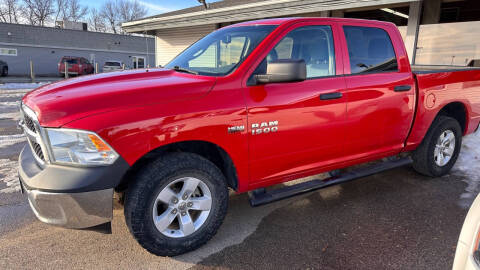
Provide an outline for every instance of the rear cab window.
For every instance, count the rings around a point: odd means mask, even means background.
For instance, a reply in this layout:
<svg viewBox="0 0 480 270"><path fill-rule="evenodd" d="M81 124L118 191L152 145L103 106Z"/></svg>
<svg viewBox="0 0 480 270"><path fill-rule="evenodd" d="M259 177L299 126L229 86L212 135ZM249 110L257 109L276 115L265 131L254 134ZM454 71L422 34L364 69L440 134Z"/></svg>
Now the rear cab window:
<svg viewBox="0 0 480 270"><path fill-rule="evenodd" d="M62 58L61 63L65 63L65 62L69 64L77 64L78 62L79 61L75 58Z"/></svg>
<svg viewBox="0 0 480 270"><path fill-rule="evenodd" d="M380 28L357 26L343 26L343 28L347 44L350 63L351 74L377 73L380 72L398 72L398 64L393 45L389 35L386 31Z"/></svg>

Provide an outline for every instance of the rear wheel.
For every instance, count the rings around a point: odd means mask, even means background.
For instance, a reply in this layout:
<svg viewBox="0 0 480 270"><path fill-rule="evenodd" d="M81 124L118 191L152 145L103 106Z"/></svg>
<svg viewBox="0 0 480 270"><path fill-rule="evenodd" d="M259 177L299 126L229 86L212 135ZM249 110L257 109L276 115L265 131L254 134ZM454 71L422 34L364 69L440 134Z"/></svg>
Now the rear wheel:
<svg viewBox="0 0 480 270"><path fill-rule="evenodd" d="M8 76L8 67L3 67L1 74L3 76Z"/></svg>
<svg viewBox="0 0 480 270"><path fill-rule="evenodd" d="M219 169L209 161L198 155L185 153L171 153L147 165L139 174L134 184L127 190L125 202L125 218L130 231L141 245L151 253L163 256L172 256L181 254L195 249L207 242L216 232L223 221L228 207L228 189L223 175Z"/></svg>
<svg viewBox="0 0 480 270"><path fill-rule="evenodd" d="M436 177L442 176L448 173L454 165L458 157L461 148L462 136L462 130L458 122L453 118L445 116L440 116L435 119L421 144L413 153L412 157L414 161L413 166L416 171L424 175Z"/></svg>

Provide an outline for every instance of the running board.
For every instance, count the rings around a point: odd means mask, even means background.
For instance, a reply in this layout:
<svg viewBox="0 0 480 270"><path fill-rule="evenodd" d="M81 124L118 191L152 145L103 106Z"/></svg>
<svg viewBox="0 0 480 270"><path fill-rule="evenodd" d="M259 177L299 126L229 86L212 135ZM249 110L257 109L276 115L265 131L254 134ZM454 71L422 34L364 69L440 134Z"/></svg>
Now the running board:
<svg viewBox="0 0 480 270"><path fill-rule="evenodd" d="M383 162L353 171L346 172L336 177L332 177L322 180L317 179L273 190L267 192L264 188L255 190L249 193L249 198L251 206L254 207L266 204L291 197L297 195L316 190L330 186L348 182L360 178L372 175L384 171L407 165L412 163L412 160L408 157L396 160Z"/></svg>

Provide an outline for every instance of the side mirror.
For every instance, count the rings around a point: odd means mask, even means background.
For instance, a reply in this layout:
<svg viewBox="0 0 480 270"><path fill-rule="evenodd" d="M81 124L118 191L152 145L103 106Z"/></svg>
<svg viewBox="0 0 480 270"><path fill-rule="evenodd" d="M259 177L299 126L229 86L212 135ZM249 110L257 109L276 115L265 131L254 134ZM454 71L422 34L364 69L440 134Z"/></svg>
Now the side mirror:
<svg viewBox="0 0 480 270"><path fill-rule="evenodd" d="M302 81L306 79L306 62L302 59L285 59L272 62L267 65L267 74L261 74L255 75L256 83L260 84L290 82Z"/></svg>

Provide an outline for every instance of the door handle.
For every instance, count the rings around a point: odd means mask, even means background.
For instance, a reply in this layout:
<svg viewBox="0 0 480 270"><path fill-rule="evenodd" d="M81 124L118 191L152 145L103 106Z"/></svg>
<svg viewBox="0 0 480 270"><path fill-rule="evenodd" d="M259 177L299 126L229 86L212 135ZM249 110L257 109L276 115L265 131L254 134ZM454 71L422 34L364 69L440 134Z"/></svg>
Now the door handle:
<svg viewBox="0 0 480 270"><path fill-rule="evenodd" d="M408 91L412 88L411 87L410 85L401 85L399 86L395 86L394 89L395 92L401 92Z"/></svg>
<svg viewBox="0 0 480 270"><path fill-rule="evenodd" d="M342 97L343 96L341 92L334 92L332 93L321 94L320 96L320 100L327 100L338 99Z"/></svg>

